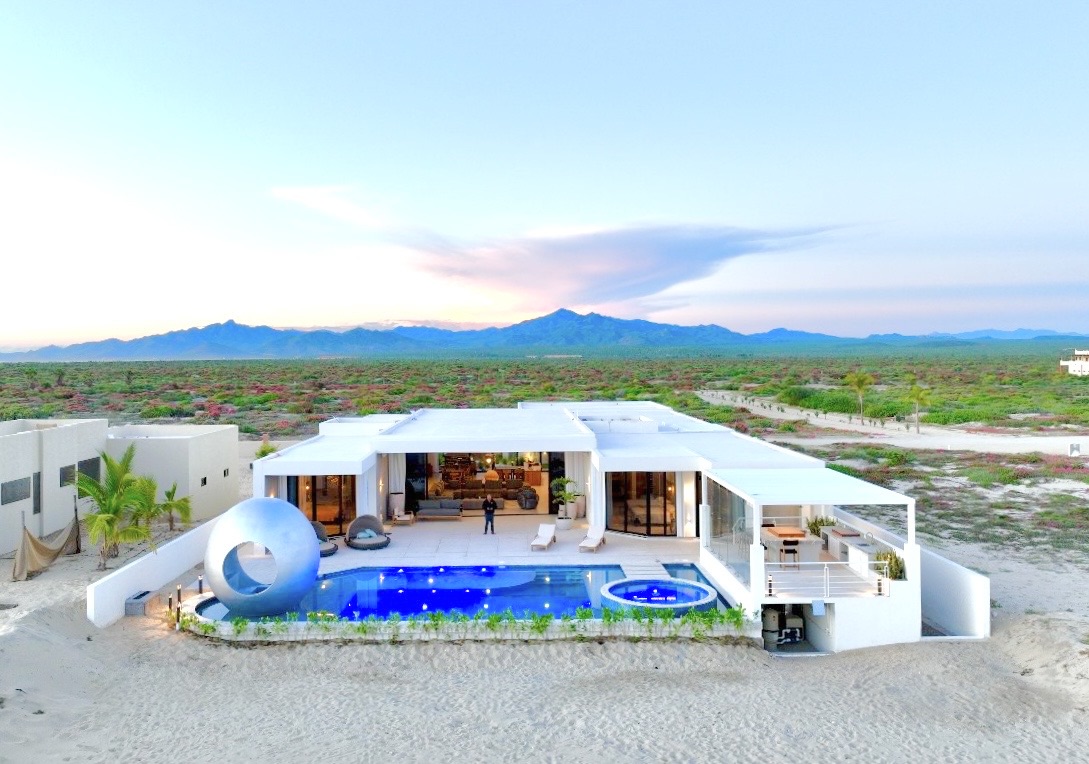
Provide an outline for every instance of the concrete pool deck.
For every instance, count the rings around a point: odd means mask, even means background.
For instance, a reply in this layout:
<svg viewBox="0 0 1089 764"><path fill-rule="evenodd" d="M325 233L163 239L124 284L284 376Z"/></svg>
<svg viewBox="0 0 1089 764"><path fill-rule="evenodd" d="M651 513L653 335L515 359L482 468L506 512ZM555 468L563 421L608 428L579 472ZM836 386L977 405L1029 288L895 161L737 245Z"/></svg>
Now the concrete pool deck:
<svg viewBox="0 0 1089 764"><path fill-rule="evenodd" d="M585 520L577 521L571 530L556 530L557 541L544 551L532 551L529 546L541 523L548 520L548 515L500 516L496 518L496 534L483 535L483 517L441 521L437 520L418 521L412 525L386 527L392 542L381 550L358 550L347 547L342 537L337 539L338 553L320 560L319 575L360 567L492 565L562 565L645 564L682 562L697 563L699 558L698 539L648 538L606 532L606 543L595 552L580 552L578 547L588 531Z"/></svg>

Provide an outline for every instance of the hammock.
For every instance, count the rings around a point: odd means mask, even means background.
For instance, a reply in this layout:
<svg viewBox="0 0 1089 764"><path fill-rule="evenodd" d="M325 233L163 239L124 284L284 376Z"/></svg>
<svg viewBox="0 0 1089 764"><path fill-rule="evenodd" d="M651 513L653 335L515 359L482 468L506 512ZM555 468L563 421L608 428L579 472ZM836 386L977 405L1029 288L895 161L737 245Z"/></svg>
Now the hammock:
<svg viewBox="0 0 1089 764"><path fill-rule="evenodd" d="M12 581L22 581L45 570L62 554L78 554L81 550L78 517L74 517L68 526L57 534L49 541L35 538L24 526L20 545L16 552L12 577Z"/></svg>

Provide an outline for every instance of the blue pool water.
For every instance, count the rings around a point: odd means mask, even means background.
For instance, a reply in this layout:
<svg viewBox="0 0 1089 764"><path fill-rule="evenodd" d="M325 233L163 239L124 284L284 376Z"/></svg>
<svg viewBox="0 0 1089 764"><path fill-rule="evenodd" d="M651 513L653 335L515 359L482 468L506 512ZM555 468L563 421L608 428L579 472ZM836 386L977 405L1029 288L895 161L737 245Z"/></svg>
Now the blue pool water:
<svg viewBox="0 0 1089 764"><path fill-rule="evenodd" d="M339 572L321 578L299 605L300 620L305 620L305 613L323 611L354 620L364 619L372 615L387 619L393 612L405 617L441 610L472 615L478 612L501 613L510 608L519 618L527 611L539 614L574 615L577 607L590 607L598 618L601 614L601 586L625 578L621 566L559 566L537 567L513 566L443 566L439 567L365 568ZM710 584L694 564L664 565L671 576ZM202 616L226 621L232 614L214 598L198 609ZM720 607L730 606L720 598Z"/></svg>

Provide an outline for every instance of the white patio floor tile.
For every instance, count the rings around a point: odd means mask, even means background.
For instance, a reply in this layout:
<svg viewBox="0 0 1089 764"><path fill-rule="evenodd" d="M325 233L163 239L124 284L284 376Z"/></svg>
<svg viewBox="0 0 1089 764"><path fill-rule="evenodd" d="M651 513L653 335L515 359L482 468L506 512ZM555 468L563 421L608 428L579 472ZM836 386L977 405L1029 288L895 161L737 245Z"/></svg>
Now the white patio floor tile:
<svg viewBox="0 0 1089 764"><path fill-rule="evenodd" d="M676 562L696 562L700 554L696 539L646 538L606 533L606 544L595 553L580 553L577 546L586 535L585 521L570 530L557 531L557 542L546 551L531 551L530 546L543 517L501 516L496 518L496 534L484 535L482 518L468 518L458 521L419 521L413 525L390 527L391 544L383 549L370 551L356 550L346 547L341 539L337 543L341 547L335 555L321 559L320 572L324 574L359 567L459 565L519 565L616 564L641 561L665 563Z"/></svg>

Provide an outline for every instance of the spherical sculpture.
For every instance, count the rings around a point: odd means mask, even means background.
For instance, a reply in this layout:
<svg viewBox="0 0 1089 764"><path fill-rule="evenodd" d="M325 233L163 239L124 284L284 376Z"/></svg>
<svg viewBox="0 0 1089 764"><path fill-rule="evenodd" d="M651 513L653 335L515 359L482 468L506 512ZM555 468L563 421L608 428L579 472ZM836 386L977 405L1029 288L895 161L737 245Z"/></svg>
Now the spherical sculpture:
<svg viewBox="0 0 1089 764"><path fill-rule="evenodd" d="M311 524L297 507L279 498L256 497L242 501L223 514L210 534L205 557L205 576L214 594L228 609L232 615L249 616L278 615L295 609L316 581L320 555L318 539ZM274 580L268 584L255 580L243 568L238 557L238 547L248 541L264 546L273 556L276 568Z"/></svg>

